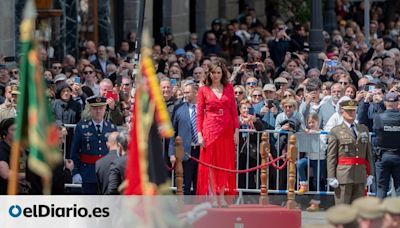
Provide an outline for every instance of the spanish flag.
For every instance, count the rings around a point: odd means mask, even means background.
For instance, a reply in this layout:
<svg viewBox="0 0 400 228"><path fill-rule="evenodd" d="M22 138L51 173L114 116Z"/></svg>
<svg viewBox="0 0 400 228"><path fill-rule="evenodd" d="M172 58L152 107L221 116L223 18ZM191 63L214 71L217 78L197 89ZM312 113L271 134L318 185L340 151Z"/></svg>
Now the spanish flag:
<svg viewBox="0 0 400 228"><path fill-rule="evenodd" d="M125 194L130 195L154 195L162 192L162 188L168 186L168 173L164 165L161 137L170 138L173 134L173 130L168 111L162 97L158 79L156 75L151 55L151 49L149 43L150 38L145 31L143 38L143 42L139 67L139 72L136 78L136 87L135 102L133 106L133 118L130 136L126 176L126 185Z"/></svg>
<svg viewBox="0 0 400 228"><path fill-rule="evenodd" d="M50 194L51 186L52 170L62 159L61 152L59 151L58 130L56 125L52 118L46 94L46 88L43 76L41 70L41 64L37 47L33 36L35 29L36 10L33 0L28 0L25 7L23 15L23 20L20 27L21 37L22 51L20 59L20 81L19 90L20 94L17 103L17 108L16 129L11 151L11 167L12 172L9 179L8 194L17 194L17 178L19 163L19 157L22 150L28 149L29 153L28 164L30 169L38 175L42 177L43 189L43 194Z"/></svg>

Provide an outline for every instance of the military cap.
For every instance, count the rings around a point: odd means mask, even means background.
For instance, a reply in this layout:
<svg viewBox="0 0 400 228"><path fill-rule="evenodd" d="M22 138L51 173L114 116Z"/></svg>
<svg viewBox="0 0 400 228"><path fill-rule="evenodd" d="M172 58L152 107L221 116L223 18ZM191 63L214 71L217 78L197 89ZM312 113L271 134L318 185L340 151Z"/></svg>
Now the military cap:
<svg viewBox="0 0 400 228"><path fill-rule="evenodd" d="M89 98L88 97L87 101L91 107L101 106L105 106L106 104L106 98L98 96L94 96Z"/></svg>
<svg viewBox="0 0 400 228"><path fill-rule="evenodd" d="M386 94L384 98L384 101L389 102L395 102L399 101L399 97L397 93L395 92L390 92Z"/></svg>
<svg viewBox="0 0 400 228"><path fill-rule="evenodd" d="M342 101L339 105L341 106L339 107L345 110L356 110L358 104L357 103L357 102L351 99L349 100Z"/></svg>
<svg viewBox="0 0 400 228"><path fill-rule="evenodd" d="M18 87L16 85L12 85L14 86L11 86L11 94L14 95L18 95L21 93L18 91Z"/></svg>
<svg viewBox="0 0 400 228"><path fill-rule="evenodd" d="M356 221L358 214L358 213L357 209L346 204L339 204L328 209L326 213L326 217L329 223L333 225L340 225L349 224Z"/></svg>
<svg viewBox="0 0 400 228"><path fill-rule="evenodd" d="M384 211L393 214L400 214L400 197L388 197L384 199L382 203L382 208L383 206Z"/></svg>
<svg viewBox="0 0 400 228"><path fill-rule="evenodd" d="M375 219L382 218L384 214L384 212L383 208L381 204L381 200L379 198L375 197L361 197L352 202L352 206L358 209L359 215L361 218L368 219Z"/></svg>

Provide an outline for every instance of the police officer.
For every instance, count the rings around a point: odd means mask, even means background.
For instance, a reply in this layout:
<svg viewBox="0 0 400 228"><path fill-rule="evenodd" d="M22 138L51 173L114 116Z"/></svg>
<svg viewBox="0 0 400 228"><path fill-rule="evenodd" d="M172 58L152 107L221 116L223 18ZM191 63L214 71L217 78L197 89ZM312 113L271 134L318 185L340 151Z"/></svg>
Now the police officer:
<svg viewBox="0 0 400 228"><path fill-rule="evenodd" d="M373 176L369 175L373 170L371 150L368 128L364 125L355 124L357 102L353 100L342 101L339 105L342 113L343 123L333 128L332 129L329 135L327 155L327 168L328 184L334 188L335 196L335 203L338 204L344 203L349 204L354 200L364 195L366 180L368 185L371 185Z"/></svg>
<svg viewBox="0 0 400 228"><path fill-rule="evenodd" d="M377 197L381 198L385 198L389 189L390 176L393 176L395 191L397 196L400 196L400 112L398 108L399 102L399 95L395 92L388 92L385 97L385 102L386 109L383 113L377 114L374 118L373 128L377 137L376 163L375 164L376 168L377 188Z"/></svg>
<svg viewBox="0 0 400 228"><path fill-rule="evenodd" d="M96 180L95 165L96 161L106 155L108 151L106 144L107 139L106 139L105 134L109 132L117 131L116 127L112 124L104 119L106 108L106 98L102 97L92 97L87 99L87 101L90 106L91 119L87 120L83 120L78 123L76 127L71 150L71 156L74 162L75 166L73 170L73 183L82 183L82 194L96 194L97 190Z"/></svg>

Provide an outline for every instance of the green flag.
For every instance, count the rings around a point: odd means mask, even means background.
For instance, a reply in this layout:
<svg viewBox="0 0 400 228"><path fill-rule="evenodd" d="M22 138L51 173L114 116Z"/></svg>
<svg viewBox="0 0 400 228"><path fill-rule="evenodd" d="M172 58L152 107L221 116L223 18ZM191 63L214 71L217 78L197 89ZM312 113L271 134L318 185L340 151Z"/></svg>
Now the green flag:
<svg viewBox="0 0 400 228"><path fill-rule="evenodd" d="M52 168L60 162L62 157L59 148L59 143L58 130L49 108L48 100L46 94L46 88L42 72L40 58L34 38L36 11L34 4L32 0L28 0L24 10L24 17L20 27L21 37L22 51L20 59L20 84L19 89L20 93L17 103L17 117L16 122L17 126L14 138L12 149L13 155L19 155L20 148L25 148L29 150L28 166L33 172L42 177L43 183L43 193L49 195L50 191L52 172Z"/></svg>

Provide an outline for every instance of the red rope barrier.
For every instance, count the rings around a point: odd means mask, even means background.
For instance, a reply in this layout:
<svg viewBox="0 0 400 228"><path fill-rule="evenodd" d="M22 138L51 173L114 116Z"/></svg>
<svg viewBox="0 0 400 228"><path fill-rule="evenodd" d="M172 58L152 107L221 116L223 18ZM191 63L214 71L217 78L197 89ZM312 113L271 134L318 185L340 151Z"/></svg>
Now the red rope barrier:
<svg viewBox="0 0 400 228"><path fill-rule="evenodd" d="M169 171L167 172L171 172L175 169L176 165L176 161L172 166L173 167L169 167L164 161L164 164L165 168Z"/></svg>
<svg viewBox="0 0 400 228"><path fill-rule="evenodd" d="M279 166L274 162L271 164L275 169L280 170L281 170L285 168L288 162L288 159L285 159L284 163L280 166ZM273 161L274 160L272 154L269 154L269 158ZM281 157L285 156L286 155L282 155Z"/></svg>
<svg viewBox="0 0 400 228"><path fill-rule="evenodd" d="M235 170L224 168L218 167L214 165L206 163L201 161L196 158L189 155L189 158L197 162L202 165L206 166L206 167L215 169L221 171L232 173L238 173L240 174L254 171L270 165L275 163L277 161L281 160L285 159L284 164L280 167L277 167L283 169L285 165L286 166L288 159L286 159L285 158L285 155L283 155L277 158L272 160L267 163L259 165L260 166L253 167L249 169L241 170Z"/></svg>

